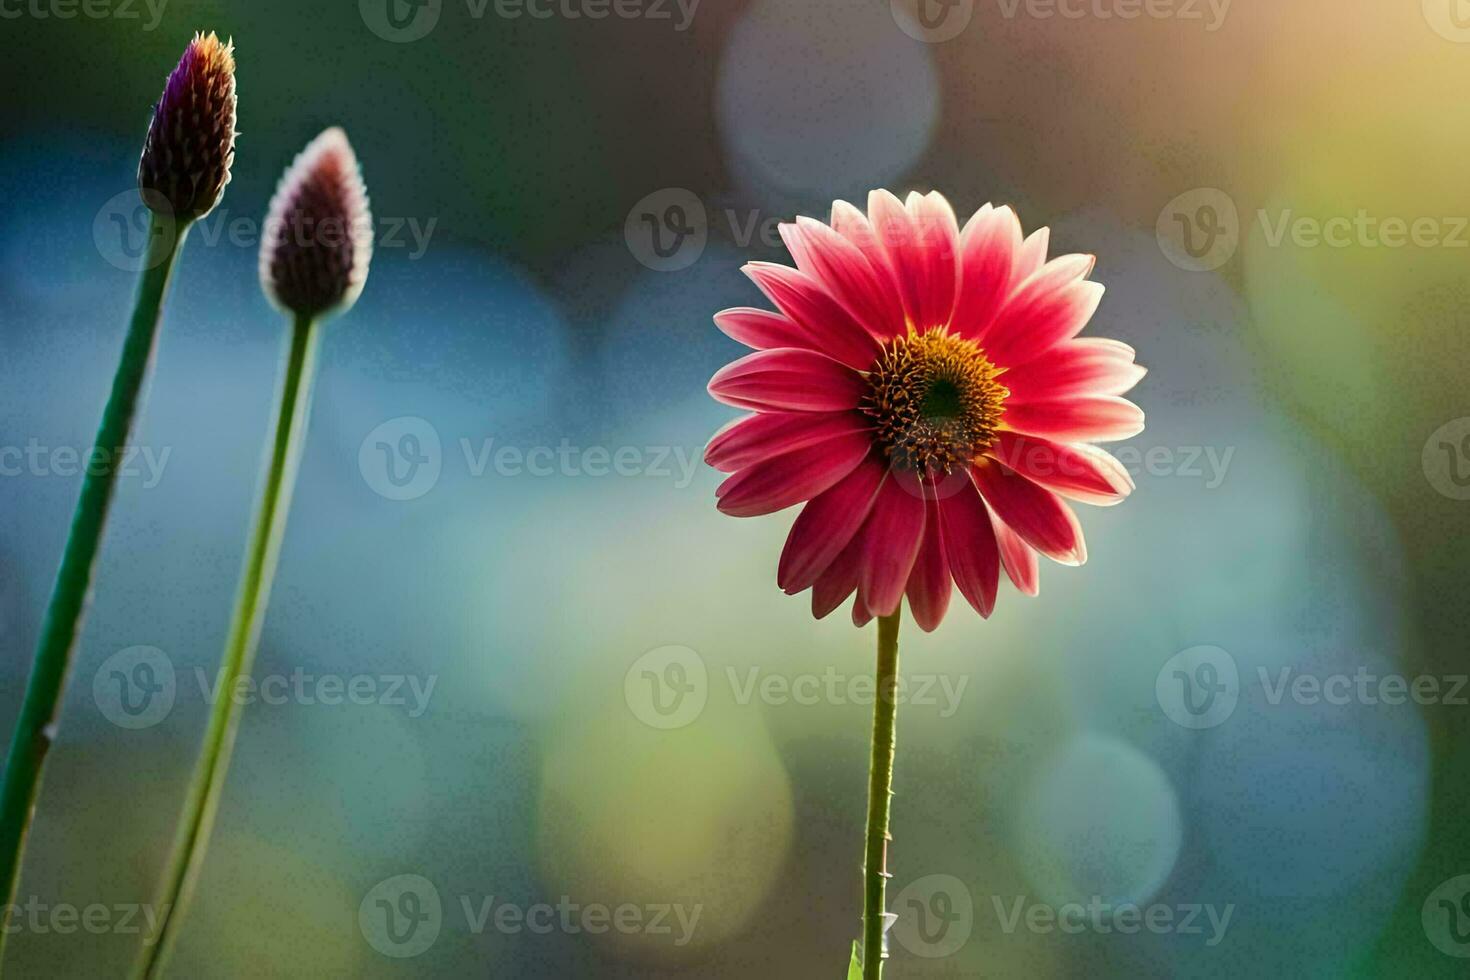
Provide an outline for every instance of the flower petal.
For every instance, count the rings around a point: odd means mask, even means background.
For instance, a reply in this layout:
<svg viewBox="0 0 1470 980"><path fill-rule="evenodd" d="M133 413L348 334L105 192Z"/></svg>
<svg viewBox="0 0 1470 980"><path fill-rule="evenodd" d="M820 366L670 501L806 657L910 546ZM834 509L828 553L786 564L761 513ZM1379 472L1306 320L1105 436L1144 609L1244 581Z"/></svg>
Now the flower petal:
<svg viewBox="0 0 1470 980"><path fill-rule="evenodd" d="M1138 406L1123 398L1114 396L1076 397L1005 405L1003 423L1008 428L1021 433L1066 442L1090 442L1123 440L1138 434L1144 428L1144 414Z"/></svg>
<svg viewBox="0 0 1470 980"><path fill-rule="evenodd" d="M997 517L1038 551L1063 564L1080 565L1087 559L1082 530L1069 506L1054 493L994 460L985 459L972 466L971 473L982 495Z"/></svg>
<svg viewBox="0 0 1470 980"><path fill-rule="evenodd" d="M812 589L812 608L815 618L823 619L844 602L857 589L861 562L861 546L855 537L842 550L815 582Z"/></svg>
<svg viewBox="0 0 1470 980"><path fill-rule="evenodd" d="M839 200L834 202L831 212L831 227L856 247L868 261L874 270L891 278L891 273L878 234L867 216L858 208L848 202ZM893 289L897 290L897 282L892 282Z"/></svg>
<svg viewBox="0 0 1470 980"><path fill-rule="evenodd" d="M727 478L716 491L718 510L731 516L746 517L768 514L811 499L831 487L851 472L871 450L871 441L866 433L856 432L792 451L752 465Z"/></svg>
<svg viewBox="0 0 1470 980"><path fill-rule="evenodd" d="M905 590L910 608L919 627L926 632L932 632L941 623L950 603L952 586L939 517L938 502L932 498L926 501L927 510L923 540Z"/></svg>
<svg viewBox="0 0 1470 980"><path fill-rule="evenodd" d="M894 471L879 490L871 512L859 534L862 550L862 562L859 581L858 599L875 616L889 615L898 607L922 541L925 522L925 500L921 491L903 478L902 474Z"/></svg>
<svg viewBox="0 0 1470 980"><path fill-rule="evenodd" d="M900 333L905 327L903 308L896 289L886 269L874 266L855 245L829 227L810 218L800 217L795 224L782 224L779 229L801 270L816 279L873 337L885 340Z"/></svg>
<svg viewBox="0 0 1470 980"><path fill-rule="evenodd" d="M856 369L864 370L871 366L880 351L877 342L816 280L797 269L766 262L750 262L742 269L782 313L799 327L809 338L806 343L791 345L818 350Z"/></svg>
<svg viewBox="0 0 1470 980"><path fill-rule="evenodd" d="M1025 401L1049 400L1072 395L1120 395L1131 389L1146 373L1146 369L1134 362L1132 350L1125 345L1097 338L1065 341L1030 362L1002 374L1001 383L1009 390L1008 405Z"/></svg>
<svg viewBox="0 0 1470 980"><path fill-rule="evenodd" d="M994 609L999 577L999 552L990 514L977 489L967 480L965 489L942 499L939 503L939 512L949 569L959 590L982 617L988 618Z"/></svg>
<svg viewBox="0 0 1470 980"><path fill-rule="evenodd" d="M1001 558L1008 576L1020 592L1035 597L1039 592L1039 571L1037 553L1015 532L1009 528L992 513L992 524Z"/></svg>
<svg viewBox="0 0 1470 980"><path fill-rule="evenodd" d="M709 384L709 391L717 400L735 407L757 410L828 412L856 408L867 391L867 385L858 373L826 356L812 351L785 348L755 352L730 363L715 374Z"/></svg>
<svg viewBox="0 0 1470 980"><path fill-rule="evenodd" d="M850 433L870 431L871 423L866 417L854 412L770 412L744 416L728 424L712 437L705 451L705 462L719 471L731 473L772 457Z"/></svg>
<svg viewBox="0 0 1470 980"><path fill-rule="evenodd" d="M877 455L871 455L835 485L813 498L803 509L790 530L778 566L777 584L788 594L795 594L811 587L855 536L870 512L875 497L886 473L886 468Z"/></svg>
<svg viewBox="0 0 1470 980"><path fill-rule="evenodd" d="M1104 506L1118 503L1130 494L1135 485L1124 466L1104 450L1084 444L1070 445L1002 430L987 454L1028 479L1071 499Z"/></svg>
<svg viewBox="0 0 1470 980"><path fill-rule="evenodd" d="M1019 284L1042 268L1046 264L1050 233L1049 227L1042 227L1027 237L1018 251L1016 266L1013 272L1012 282Z"/></svg>
<svg viewBox="0 0 1470 980"><path fill-rule="evenodd" d="M952 330L967 339L977 339L990 325L1011 290L1014 269L1022 243L1021 228L1014 212L1008 207L993 209L987 204L970 219L960 237L960 280L955 304L951 316Z"/></svg>
<svg viewBox="0 0 1470 980"><path fill-rule="evenodd" d="M997 365L1012 369L1032 360L1064 341L1072 339L1085 327L1101 300L1104 289L1102 285L1084 280L1094 264L1093 256L1069 255L1056 259L1018 286L989 328L980 338L988 357Z"/></svg>

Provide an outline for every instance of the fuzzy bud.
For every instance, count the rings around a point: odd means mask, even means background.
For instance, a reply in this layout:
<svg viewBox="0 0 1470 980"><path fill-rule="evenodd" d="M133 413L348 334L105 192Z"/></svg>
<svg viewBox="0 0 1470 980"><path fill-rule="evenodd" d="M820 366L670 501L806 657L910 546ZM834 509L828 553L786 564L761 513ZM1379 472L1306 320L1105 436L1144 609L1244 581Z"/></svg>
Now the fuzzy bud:
<svg viewBox="0 0 1470 980"><path fill-rule="evenodd" d="M221 42L213 31L207 35L197 33L167 81L162 96L156 105L139 164L138 181L144 202L155 211L171 210L173 218L184 223L205 215L217 205L230 178L236 135L236 104L235 65L232 42Z"/></svg>
<svg viewBox="0 0 1470 980"><path fill-rule="evenodd" d="M365 283L372 251L373 230L369 204L356 157L342 129L333 127L320 134L300 153L282 177L271 203L263 234L258 271L264 291L277 307L301 316L315 317L346 310L355 302Z"/></svg>

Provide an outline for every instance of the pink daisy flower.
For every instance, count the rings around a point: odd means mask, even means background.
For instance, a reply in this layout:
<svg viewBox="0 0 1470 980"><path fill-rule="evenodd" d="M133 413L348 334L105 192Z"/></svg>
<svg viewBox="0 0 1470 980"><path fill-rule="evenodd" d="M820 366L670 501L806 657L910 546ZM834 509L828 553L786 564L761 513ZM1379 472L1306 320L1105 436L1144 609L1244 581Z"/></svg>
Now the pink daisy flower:
<svg viewBox="0 0 1470 980"><path fill-rule="evenodd" d="M894 613L905 596L920 627L931 632L946 614L954 586L984 618L994 609L1001 566L1022 593L1038 592L1038 555L1076 566L1087 558L1083 535L1068 500L1108 506L1127 496L1134 486L1123 465L1091 443L1129 438L1143 429L1144 413L1122 396L1146 373L1120 341L1077 338L1100 302L1104 287L1088 280L1095 257L1070 254L1047 260L1048 229L1024 238L1014 211L985 205L960 229L951 205L939 193L910 194L905 204L886 191L873 191L866 214L844 201L833 205L830 226L804 216L780 228L797 268L752 261L744 269L777 309L735 308L714 317L721 331L757 351L722 368L708 386L717 401L754 412L721 429L707 446L706 462L730 475L717 490L719 510L738 517L764 515L803 503L780 558L777 584L790 595L811 589L814 615L824 617L856 592L852 613L856 625Z"/></svg>

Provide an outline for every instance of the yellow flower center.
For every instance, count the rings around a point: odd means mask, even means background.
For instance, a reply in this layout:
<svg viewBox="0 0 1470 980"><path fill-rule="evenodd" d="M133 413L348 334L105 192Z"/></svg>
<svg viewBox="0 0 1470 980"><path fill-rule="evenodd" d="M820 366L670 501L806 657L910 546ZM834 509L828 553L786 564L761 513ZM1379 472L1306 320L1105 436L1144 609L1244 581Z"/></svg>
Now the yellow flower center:
<svg viewBox="0 0 1470 980"><path fill-rule="evenodd" d="M895 467L915 471L922 475L948 474L974 460L993 443L1008 390L996 381L999 370L985 357L979 345L938 327L919 332L911 326L906 334L888 342L867 376L870 391L859 407L875 421L875 438Z"/></svg>

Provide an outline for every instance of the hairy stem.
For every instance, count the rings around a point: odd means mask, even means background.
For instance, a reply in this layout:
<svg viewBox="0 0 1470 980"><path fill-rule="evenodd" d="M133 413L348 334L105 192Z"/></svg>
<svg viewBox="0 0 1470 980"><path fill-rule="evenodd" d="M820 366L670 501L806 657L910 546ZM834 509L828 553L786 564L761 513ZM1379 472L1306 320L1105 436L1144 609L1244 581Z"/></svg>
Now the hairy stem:
<svg viewBox="0 0 1470 980"><path fill-rule="evenodd" d="M61 696L91 593L92 578L117 478L152 362L162 303L187 229L153 215L132 316L111 390L85 470L83 484L45 616L18 721L10 745L0 797L0 883L7 924L17 887L20 867L49 749L53 743ZM0 955L9 929L0 929Z"/></svg>
<svg viewBox="0 0 1470 980"><path fill-rule="evenodd" d="M290 337L265 473L228 638L206 735L187 796L155 907L163 922L155 942L145 944L134 967L134 978L160 977L174 948L186 908L198 879L221 796L241 713L241 705L233 693L240 679L250 674L286 522L299 458L306 431L318 335L314 320L297 316Z"/></svg>
<svg viewBox="0 0 1470 980"><path fill-rule="evenodd" d="M896 609L891 615L880 617L878 623L876 690L871 750L864 872L865 888L863 923L863 980L880 980L885 955L884 942L886 904L887 864L892 774L894 763L896 724L896 688L900 610Z"/></svg>

